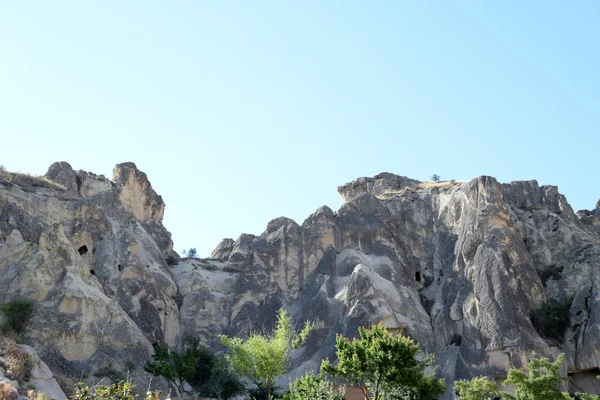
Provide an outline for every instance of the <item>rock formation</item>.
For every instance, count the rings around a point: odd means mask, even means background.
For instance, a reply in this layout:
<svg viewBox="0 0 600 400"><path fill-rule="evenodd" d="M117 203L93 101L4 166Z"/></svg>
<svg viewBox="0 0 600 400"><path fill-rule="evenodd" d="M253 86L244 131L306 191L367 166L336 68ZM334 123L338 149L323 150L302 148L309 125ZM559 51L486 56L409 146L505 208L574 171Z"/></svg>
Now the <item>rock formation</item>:
<svg viewBox="0 0 600 400"><path fill-rule="evenodd" d="M210 260L182 259L173 252L169 234L162 224L165 203L153 190L146 176L131 163L116 165L112 181L83 171L75 171L66 163L54 163L44 178L0 176L0 304L18 298L33 298L37 304L24 338L56 374L71 376L85 370L93 372L109 361L121 365L129 360L139 367L152 353L151 343L160 342L180 349L186 336L200 335L207 344L218 349L218 334L241 335L273 326L277 308L285 307L298 325L313 319L317 326L304 349L294 351L293 377L308 368L317 368L322 358L333 358L336 333L354 337L358 327L380 322L392 330L407 333L437 357L438 373L449 381L484 374L502 379L509 367L522 367L531 356L553 356L563 351L573 387L598 392L598 385L593 379L600 364L600 262L600 210L574 212L555 186L539 186L535 180L502 184L485 175L466 182L423 182L387 173L349 183L338 189L346 203L336 212L322 206L301 224L287 218L274 218L260 236L243 234L236 240L224 239L213 252ZM548 299L569 303L570 325L560 342L542 337L531 322L531 315Z"/></svg>

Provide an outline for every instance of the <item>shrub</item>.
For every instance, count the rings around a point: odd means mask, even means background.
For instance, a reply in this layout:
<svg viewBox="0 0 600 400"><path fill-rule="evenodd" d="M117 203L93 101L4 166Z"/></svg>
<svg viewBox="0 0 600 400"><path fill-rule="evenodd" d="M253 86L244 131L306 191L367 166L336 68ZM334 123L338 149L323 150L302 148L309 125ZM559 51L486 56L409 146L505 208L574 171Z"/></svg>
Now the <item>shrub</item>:
<svg viewBox="0 0 600 400"><path fill-rule="evenodd" d="M134 386L127 382L121 381L111 385L99 386L94 386L90 388L86 385L81 384L75 389L75 394L72 398L72 400L138 400L137 396L134 395L133 390ZM161 400L161 392L148 390L144 399L145 400Z"/></svg>
<svg viewBox="0 0 600 400"><path fill-rule="evenodd" d="M303 377L298 379L292 383L290 383L290 391L284 395L283 400L303 400L308 399L331 400L340 400L344 399L344 395L345 387L340 387L336 388L331 381L324 377L322 373L318 375L312 373L308 373Z"/></svg>
<svg viewBox="0 0 600 400"><path fill-rule="evenodd" d="M481 376L473 378L470 380L463 380L455 381L454 384L455 389L460 399L465 400L485 400L489 399L491 400L500 397L500 393L494 381L489 378Z"/></svg>
<svg viewBox="0 0 600 400"><path fill-rule="evenodd" d="M197 257L197 252L196 248L190 248L186 253L188 258L193 258Z"/></svg>
<svg viewBox="0 0 600 400"><path fill-rule="evenodd" d="M436 174L433 174L430 178L430 180L437 183L438 182L440 182L440 176Z"/></svg>
<svg viewBox="0 0 600 400"><path fill-rule="evenodd" d="M0 382L0 399L7 400L17 400L19 396L18 392L9 384L4 382Z"/></svg>
<svg viewBox="0 0 600 400"><path fill-rule="evenodd" d="M541 304L541 307L533 312L531 318L534 327L540 335L547 339L562 342L565 330L569 327L569 312L571 304L571 300L567 300L560 302L553 298L552 298Z"/></svg>
<svg viewBox="0 0 600 400"><path fill-rule="evenodd" d="M54 400L47 395L47 394L40 392L39 392L34 389L32 389L27 392L27 397L31 400Z"/></svg>
<svg viewBox="0 0 600 400"><path fill-rule="evenodd" d="M32 310L33 303L27 300L25 301L12 301L0 307L0 311L4 316L4 322L0 328L0 332L4 333L13 330L19 333L23 331L25 327Z"/></svg>
<svg viewBox="0 0 600 400"><path fill-rule="evenodd" d="M20 349L19 347L13 345L7 347L4 351L4 355L6 371L8 377L18 381L21 383L29 380L32 367L33 367L33 363L28 353Z"/></svg>
<svg viewBox="0 0 600 400"><path fill-rule="evenodd" d="M213 398L217 398L221 400L228 400L228 399L242 394L246 391L244 386L233 372L228 367L223 359L218 359L213 362L213 367L210 372L210 377L200 388L200 394L207 397Z"/></svg>

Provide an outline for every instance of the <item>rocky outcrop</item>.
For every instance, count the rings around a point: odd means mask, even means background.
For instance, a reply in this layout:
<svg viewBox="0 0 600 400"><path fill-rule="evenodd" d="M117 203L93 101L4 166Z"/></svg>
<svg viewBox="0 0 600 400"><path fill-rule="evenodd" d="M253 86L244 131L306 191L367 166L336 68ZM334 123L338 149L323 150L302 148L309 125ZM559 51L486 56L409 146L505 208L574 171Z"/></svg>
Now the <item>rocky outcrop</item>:
<svg viewBox="0 0 600 400"><path fill-rule="evenodd" d="M425 351L437 353L440 374L450 381L481 374L502 377L510 367L522 367L533 354L551 356L565 351L567 369L575 374L597 368L600 361L594 349L600 348L600 295L598 283L600 259L600 237L592 224L584 224L554 186L538 186L535 181L501 184L491 177L480 177L468 182L423 183L390 174L381 174L373 178L362 178L339 189L346 202L336 214L324 206L300 225L286 218L271 220L262 236L243 235L231 246L231 242L221 243L215 251L221 260L230 257L219 267L238 266L240 271L237 283L228 298L230 307L219 309L231 318L226 330L241 335L273 324L274 311L282 306L292 311L296 321L316 320L317 328L305 350L295 354L298 371L310 366L316 367L320 359L333 356L335 334L355 335L358 326L380 323L395 331L402 331L419 341ZM545 300L571 301L571 326L560 343L541 337L531 322L531 315ZM192 328L189 332L203 333Z"/></svg>
<svg viewBox="0 0 600 400"><path fill-rule="evenodd" d="M54 377L52 372L44 362L40 359L35 351L31 346L12 344L14 351L22 353L24 358L28 359L29 364L27 380L20 385L16 378L13 381L11 378L10 363L6 362L6 355L4 351L8 343L5 342L0 345L0 385L4 385L4 395L18 397L20 392L27 392L23 386L25 385L36 392L45 394L49 398L55 400L67 400L67 397ZM0 398L3 398L1 391Z"/></svg>
<svg viewBox="0 0 600 400"><path fill-rule="evenodd" d="M181 342L179 331L179 310L176 302L177 288L168 270L165 259L172 251L170 235L161 224L164 203L154 192L144 174L138 172L132 162L116 166L114 181L81 171L74 172L67 163L52 164L45 178L33 178L41 181L57 179L39 190L30 190L32 185L24 187L18 183L19 179L4 180L0 184L0 235L5 239L0 250L0 304L21 298L33 299L35 303L25 338L54 372L77 380L82 375L91 375L108 361L121 370L127 362L140 367L152 353L152 343L164 342L176 348Z"/></svg>
<svg viewBox="0 0 600 400"><path fill-rule="evenodd" d="M219 349L218 334L242 335L273 327L277 309L285 306L299 327L306 319L317 323L306 347L294 352L292 377L309 368L317 368L322 358L333 358L336 334L355 336L358 327L377 323L415 338L424 350L437 354L438 372L449 381L483 374L502 378L510 367L522 367L531 356L564 354L572 385L592 387L589 379L600 364L596 349L600 347L600 211L574 212L555 186L540 186L535 180L502 184L487 175L465 182L422 182L388 173L351 182L338 189L345 202L337 212L322 206L301 224L284 217L273 219L260 236L241 234L238 239L224 239L213 252L210 260L181 259L173 252L169 232L161 225L165 206L146 178L131 162L116 166L113 181L59 163L52 165L44 179L17 177L0 185L0 286L0 303L23 297L35 299L34 316L25 337L54 372L70 376L81 369L92 372L111 360L119 367L128 360L139 367L152 352L151 344L159 341L180 349L186 336L200 336L212 348ZM531 316L549 298L570 304L570 324L560 342L541 336L532 323Z"/></svg>

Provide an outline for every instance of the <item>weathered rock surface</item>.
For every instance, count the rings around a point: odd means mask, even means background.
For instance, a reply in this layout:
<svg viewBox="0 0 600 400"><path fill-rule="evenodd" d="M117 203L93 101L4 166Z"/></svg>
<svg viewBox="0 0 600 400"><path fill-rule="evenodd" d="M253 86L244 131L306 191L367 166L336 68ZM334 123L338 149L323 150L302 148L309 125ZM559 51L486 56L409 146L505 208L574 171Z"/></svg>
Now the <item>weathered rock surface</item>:
<svg viewBox="0 0 600 400"><path fill-rule="evenodd" d="M551 356L563 351L573 386L594 387L589 378L599 366L600 330L600 210L574 212L557 188L530 181L502 184L485 175L466 182L426 183L387 173L351 182L338 189L346 203L336 212L322 206L301 224L287 218L274 218L260 236L241 234L237 240L224 239L212 253L212 260L184 259L179 261L162 221L165 206L144 175L131 162L116 166L113 182L59 163L52 165L42 184L20 177L0 186L0 286L0 303L24 296L36 300L35 313L25 338L54 371L70 376L77 371L94 370L111 359L118 366L129 360L139 366L151 355L151 343L162 342L180 349L186 336L200 335L211 347L218 348L218 334L239 335L273 327L278 307L288 308L299 327L307 319L317 322L306 348L294 351L293 377L308 368L317 368L322 358L333 358L336 333L354 337L358 327L378 323L416 338L425 351L437 353L438 372L449 381L484 374L501 378L511 366L520 367L533 355ZM561 344L541 337L531 322L531 314L548 298L571 302L570 325Z"/></svg>
<svg viewBox="0 0 600 400"><path fill-rule="evenodd" d="M178 306L175 301L177 289L168 271L165 259L172 251L170 235L161 224L164 202L152 189L144 174L136 172L134 163L121 164L115 167L116 182L81 171L75 173L66 162L52 165L46 178L28 178L26 186L17 183L23 179L17 176L0 184L0 235L4 239L0 251L0 304L19 298L33 299L35 303L25 338L54 372L78 380L83 375L90 375L109 362L120 370L129 361L139 368L152 353L152 342L165 342L174 347L180 343ZM43 183L52 178L57 179L56 185ZM39 179L45 186L35 185Z"/></svg>

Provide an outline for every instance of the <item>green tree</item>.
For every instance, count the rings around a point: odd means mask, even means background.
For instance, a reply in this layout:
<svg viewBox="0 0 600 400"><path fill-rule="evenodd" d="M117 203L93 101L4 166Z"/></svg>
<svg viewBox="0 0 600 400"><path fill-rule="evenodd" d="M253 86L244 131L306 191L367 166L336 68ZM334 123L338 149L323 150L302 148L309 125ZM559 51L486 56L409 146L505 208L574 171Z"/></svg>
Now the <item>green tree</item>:
<svg viewBox="0 0 600 400"><path fill-rule="evenodd" d="M419 345L409 338L401 335L394 336L380 325L373 325L371 329L359 328L359 338L351 340L339 335L336 344L338 363L334 367L328 360L324 360L321 367L322 371L334 376L340 376L344 378L354 386L367 386L363 391L366 397L372 395L374 400L393 398L437 399L445 390L445 385L442 379L435 379L425 373L425 369L431 364L431 357L427 357L423 360L417 360L416 357L420 350Z"/></svg>
<svg viewBox="0 0 600 400"><path fill-rule="evenodd" d="M174 384L178 389L181 394L183 391L184 383L189 380L193 380L196 374L196 369L199 359L195 356L193 351L188 348L182 355L171 351L165 346L158 344L154 346L155 353L152 357L154 361L149 361L144 365L144 370L158 376L162 376L166 379Z"/></svg>
<svg viewBox="0 0 600 400"><path fill-rule="evenodd" d="M203 396L212 398L216 398L220 400L227 400L231 398L242 394L245 392L245 388L238 378L229 368L224 359L216 359L210 372L210 377L200 388L199 393Z"/></svg>
<svg viewBox="0 0 600 400"><path fill-rule="evenodd" d="M504 383L505 386L510 385L516 386L514 396L507 393L503 393L504 398L519 400L534 400L538 399L551 400L563 400L571 398L568 394L560 391L557 386L567 379L560 376L560 368L565 354L561 354L553 363L546 358L532 358L527 364L527 373L513 367L509 370L507 378Z"/></svg>
<svg viewBox="0 0 600 400"><path fill-rule="evenodd" d="M195 258L197 256L197 252L196 248L190 248L187 252L187 257L190 258Z"/></svg>
<svg viewBox="0 0 600 400"><path fill-rule="evenodd" d="M430 180L437 183L438 182L440 182L440 176L436 174L433 174L430 178Z"/></svg>
<svg viewBox="0 0 600 400"><path fill-rule="evenodd" d="M344 400L344 387L337 387L321 373L318 376L313 373L307 373L304 377L298 379L291 383L289 392L284 395L283 400L305 400L309 399L314 400Z"/></svg>
<svg viewBox="0 0 600 400"><path fill-rule="evenodd" d="M532 322L535 328L541 336L555 341L559 343L563 341L564 333L570 324L569 315L569 310L571 305L571 301L567 300L560 302L553 298L549 298L546 302L542 303L541 307L533 312L532 317Z"/></svg>
<svg viewBox="0 0 600 400"><path fill-rule="evenodd" d="M247 378L261 388L266 389L266 399L270 398L272 388L276 378L287 372L290 348L296 348L302 345L315 325L307 321L301 331L296 332L292 329L291 318L283 308L278 311L277 324L271 335L264 335L254 332L245 340L236 337L230 338L226 336L221 336L221 343L229 350L225 357L232 369L238 376Z"/></svg>
<svg viewBox="0 0 600 400"><path fill-rule="evenodd" d="M477 377L470 380L463 380L455 381L454 384L455 389L460 399L467 400L492 400L495 398L500 396L500 392L497 387L494 381L486 377Z"/></svg>
<svg viewBox="0 0 600 400"><path fill-rule="evenodd" d="M25 327L32 310L33 303L28 300L23 301L13 301L5 304L0 307L0 311L4 317L3 323L0 327L0 332L6 332L10 330L13 330L19 333L23 331Z"/></svg>

